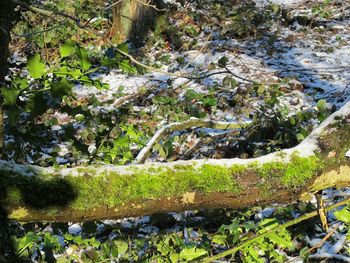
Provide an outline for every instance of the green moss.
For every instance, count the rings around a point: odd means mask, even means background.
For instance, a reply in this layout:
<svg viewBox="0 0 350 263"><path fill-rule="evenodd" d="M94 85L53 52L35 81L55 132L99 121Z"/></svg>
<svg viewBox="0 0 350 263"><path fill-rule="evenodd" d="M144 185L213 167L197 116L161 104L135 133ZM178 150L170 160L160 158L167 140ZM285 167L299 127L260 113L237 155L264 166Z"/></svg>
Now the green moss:
<svg viewBox="0 0 350 263"><path fill-rule="evenodd" d="M15 203L20 203L22 200L22 195L19 189L14 187L9 187L11 188L7 190L7 199L10 200Z"/></svg>
<svg viewBox="0 0 350 263"><path fill-rule="evenodd" d="M78 168L79 175L70 175L60 178L56 175L48 175L38 174L33 177L14 175L8 175L1 185L7 189L7 199L9 203L23 202L35 208L45 208L55 206L64 206L70 203L73 208L81 210L102 206L114 207L135 201L172 197L180 197L189 192L195 192L201 194L207 194L215 192L228 192L238 194L242 191L242 186L237 183L243 176L253 176L252 181L256 175L266 179L261 181L265 189L271 189L275 183L289 187L303 186L321 167L318 157L302 158L294 155L289 163L279 162L267 163L259 166L256 162L248 166L242 165L234 165L230 167L206 164L199 166L176 165L172 168L166 167L151 167L147 168L137 167L125 167L126 171L123 175L110 171L99 172L97 167L90 166L85 168ZM273 183L269 179L274 178Z"/></svg>
<svg viewBox="0 0 350 263"><path fill-rule="evenodd" d="M339 117L335 119L337 120L330 128L330 129L334 128L335 132L328 133L321 137L319 141L320 148L322 149L321 158L325 160L327 166L331 166L347 162L348 161L345 154L350 148L350 116L345 117Z"/></svg>
<svg viewBox="0 0 350 263"><path fill-rule="evenodd" d="M275 178L274 183L279 182L279 184L288 187L297 187L306 184L311 177L316 174L321 167L319 159L315 157L304 158L294 155L289 163L282 162L273 162L264 164L261 166L254 164L249 166L235 165L227 168L223 166L206 164L199 167L191 166L177 165L172 168L164 167L152 167L145 169L132 167L128 168L132 175L121 175L115 172L106 172L96 176L69 176L65 178L71 184L78 195L73 204L74 208L83 210L103 204L112 207L139 200L155 199L167 197L179 197L188 192L194 192L202 194L208 194L214 192L230 192L238 194L242 189L235 179L236 177L252 174L266 178L263 184L268 190L270 186L269 178Z"/></svg>
<svg viewBox="0 0 350 263"><path fill-rule="evenodd" d="M105 204L111 207L121 205L124 203L142 199L155 199L163 197L169 197L180 196L188 192L195 192L203 194L214 192L228 192L239 193L239 187L235 182L231 169L216 165L204 165L198 168L190 166L178 166L173 169L164 167L160 168L151 167L145 170L132 168L134 175L120 175L114 172L110 172L107 174L101 174L97 176L67 176L65 179L74 186L75 192L79 193L76 200L74 201L73 206L78 209L85 209L103 204Z"/></svg>
<svg viewBox="0 0 350 263"><path fill-rule="evenodd" d="M311 177L315 175L318 171L322 169L323 165L321 161L318 157L314 156L308 157L300 157L296 154L291 157L291 161L287 163L283 162L271 162L263 164L257 171L259 175L267 179L273 177L278 177L283 185L290 187L296 187L304 185Z"/></svg>
<svg viewBox="0 0 350 263"><path fill-rule="evenodd" d="M312 177L319 171L323 168L323 163L318 157L314 156L307 158L301 158L297 156L293 156L290 163L286 167L284 175L282 181L285 185L290 186L299 186L303 185Z"/></svg>

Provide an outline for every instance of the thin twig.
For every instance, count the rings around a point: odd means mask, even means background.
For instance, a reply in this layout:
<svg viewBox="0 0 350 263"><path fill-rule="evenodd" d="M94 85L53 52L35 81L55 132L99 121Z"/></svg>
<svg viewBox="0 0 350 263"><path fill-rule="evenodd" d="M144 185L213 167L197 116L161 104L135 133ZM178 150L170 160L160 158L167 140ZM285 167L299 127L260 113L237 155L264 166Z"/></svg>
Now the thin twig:
<svg viewBox="0 0 350 263"><path fill-rule="evenodd" d="M108 131L101 141L98 147L94 153L93 153L88 162L88 165L91 165L94 160L99 152L100 152L101 148L104 146L105 142L109 139L110 135L113 130L114 128L115 130L115 126L112 126Z"/></svg>
<svg viewBox="0 0 350 263"><path fill-rule="evenodd" d="M108 10L112 8L116 5L122 2L124 0L119 0L110 5L105 8L105 10Z"/></svg>
<svg viewBox="0 0 350 263"><path fill-rule="evenodd" d="M323 245L336 231L340 226L341 224L339 223L335 225L331 231L329 231L327 235L318 243L314 246L309 249L308 252L310 253L315 250L323 246Z"/></svg>
<svg viewBox="0 0 350 263"><path fill-rule="evenodd" d="M12 30L11 29L11 33L18 37L22 37L27 38L34 35L45 33L49 32L56 29L60 27L65 23L63 22L61 22L61 23L57 25L44 30L35 31L24 34L19 34Z"/></svg>
<svg viewBox="0 0 350 263"><path fill-rule="evenodd" d="M196 76L191 76L175 73L167 72L160 69L155 68L142 63L129 54L115 47L116 51L125 56L132 62L135 64L140 66L146 69L152 70L152 71L171 76L193 80L198 80L207 78L214 75L223 74L232 74L231 72L227 70L221 71L212 72L207 74ZM240 77L238 76L238 78L242 78Z"/></svg>
<svg viewBox="0 0 350 263"><path fill-rule="evenodd" d="M255 82L251 80L240 76L236 74L229 69L228 68L227 66L224 67L228 73L237 78L250 83L254 83Z"/></svg>
<svg viewBox="0 0 350 263"><path fill-rule="evenodd" d="M159 12L163 12L167 10L165 8L161 9L160 9L155 5L150 4L151 2L151 0L146 3L141 1L142 0L135 0L142 5L147 6L145 7L149 7Z"/></svg>
<svg viewBox="0 0 350 263"><path fill-rule="evenodd" d="M199 138L201 139L196 143L178 158L180 160L184 160L189 159L190 156L203 145L207 145L211 143L216 140L220 139L225 138L228 136L231 136L236 135L240 132L237 130L233 130L225 133L212 136L203 138Z"/></svg>
<svg viewBox="0 0 350 263"><path fill-rule="evenodd" d="M213 33L210 33L207 38L204 45L203 45L199 51L200 52L196 55L195 56L192 60L193 61L190 61L179 71L182 72L190 66L193 62L199 55L199 53L202 53L208 46L209 39L211 38L212 34Z"/></svg>

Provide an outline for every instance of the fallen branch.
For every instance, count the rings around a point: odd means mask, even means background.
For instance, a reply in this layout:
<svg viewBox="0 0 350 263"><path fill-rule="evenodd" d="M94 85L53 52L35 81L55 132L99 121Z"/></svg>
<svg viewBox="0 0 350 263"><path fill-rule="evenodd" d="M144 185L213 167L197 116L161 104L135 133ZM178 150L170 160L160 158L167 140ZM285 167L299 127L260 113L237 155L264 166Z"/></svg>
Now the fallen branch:
<svg viewBox="0 0 350 263"><path fill-rule="evenodd" d="M326 236L318 243L314 246L309 249L308 252L311 253L315 250L322 247L327 240L334 234L341 225L342 224L338 223L332 228L332 230L328 232ZM328 211L330 210L325 209Z"/></svg>
<svg viewBox="0 0 350 263"><path fill-rule="evenodd" d="M238 135L240 131L236 130L232 130L221 134L218 134L213 136L202 138L189 149L178 158L181 160L185 160L190 159L190 158L194 153L196 151L201 147L204 145L207 145L211 143L216 140L225 138L231 136Z"/></svg>
<svg viewBox="0 0 350 263"><path fill-rule="evenodd" d="M155 144L166 134L173 133L171 132L178 131L188 129L193 127L198 128L211 128L220 130L235 129L246 127L248 123L226 122L217 122L209 120L203 120L195 118L192 118L188 120L180 123L179 122L166 125L159 129L149 141L145 147L141 150L135 159L135 164L139 164L144 163L150 152Z"/></svg>
<svg viewBox="0 0 350 263"><path fill-rule="evenodd" d="M6 161L0 161L0 190L2 206L8 213L9 218L25 222L40 221L76 221L95 220L107 218L121 218L162 212L181 211L204 208L238 208L275 203L291 203L297 200L306 201L323 188L350 186L350 162L346 154L350 147L350 101L340 109L329 117L302 142L297 146L257 158L247 159L206 159L122 166L104 165L94 165L71 168L55 167L41 167L29 165L22 165Z"/></svg>

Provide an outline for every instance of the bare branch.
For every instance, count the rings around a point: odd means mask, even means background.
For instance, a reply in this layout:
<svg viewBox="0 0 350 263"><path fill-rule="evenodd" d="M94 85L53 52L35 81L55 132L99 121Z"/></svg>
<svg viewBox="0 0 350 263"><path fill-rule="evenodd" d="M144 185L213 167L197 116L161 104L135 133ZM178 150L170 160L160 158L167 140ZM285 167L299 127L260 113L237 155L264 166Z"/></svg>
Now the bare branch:
<svg viewBox="0 0 350 263"><path fill-rule="evenodd" d="M160 140L163 135L176 131L192 128L192 127L199 128L203 128L203 127L223 130L232 129L236 129L243 128L249 124L245 122L240 123L236 122L217 122L209 120L203 120L195 118L192 118L186 121L173 123L164 126L155 133L153 137L152 137L144 148L140 151L135 160L134 164L139 164L144 163L150 152L153 146Z"/></svg>

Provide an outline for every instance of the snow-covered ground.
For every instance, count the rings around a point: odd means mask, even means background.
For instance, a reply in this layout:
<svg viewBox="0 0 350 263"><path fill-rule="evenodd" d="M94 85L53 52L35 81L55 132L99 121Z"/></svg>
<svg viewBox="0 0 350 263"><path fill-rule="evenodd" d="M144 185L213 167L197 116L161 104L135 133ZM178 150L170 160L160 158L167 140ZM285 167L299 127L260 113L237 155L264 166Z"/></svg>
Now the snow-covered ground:
<svg viewBox="0 0 350 263"><path fill-rule="evenodd" d="M136 76L128 76L117 70L113 70L107 75L99 76L103 81L109 83L110 89L102 91L93 88L79 87L75 90L78 96L84 96L88 94L94 94L102 100L111 100L122 86L124 94L134 94L141 88L158 86L163 87L167 85L166 81L172 80L172 87L176 88L186 83L186 87L198 91L206 92L210 86L221 85L223 79L230 74L219 74L198 80L190 81L186 78L170 76L166 72L187 76L198 76L219 71L219 68L207 70L224 56L228 59L227 67L235 74L241 78L236 78L241 87L249 83L245 79L261 83L267 83L276 82L279 78L286 77L295 78L303 84L304 100L300 100L301 104L311 107L310 101L316 101L322 98L338 108L348 100L350 93L350 48L349 19L329 21L316 16L314 21L319 21L318 25L301 26L297 20L290 26L279 24L272 25L260 39L237 40L231 37L223 36L219 25L215 24L209 25L195 38L197 43L193 49L188 51L166 50L156 47L152 47L147 50L148 60L162 65L161 69L164 73L148 71L146 75ZM311 14L310 5L295 5L306 1L297 0L283 1L275 0L274 3L286 6L297 6L291 13L296 17L302 14ZM169 65L163 65L155 59L159 54L168 55L171 61ZM175 60L182 56L186 62L185 66L181 65ZM256 1L261 4L269 1Z"/></svg>

